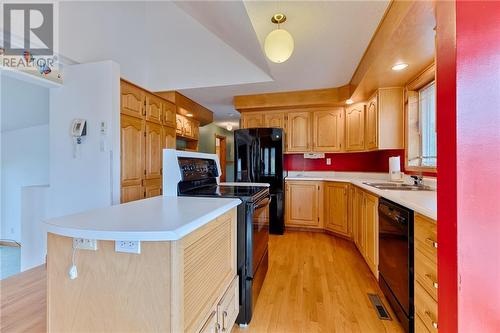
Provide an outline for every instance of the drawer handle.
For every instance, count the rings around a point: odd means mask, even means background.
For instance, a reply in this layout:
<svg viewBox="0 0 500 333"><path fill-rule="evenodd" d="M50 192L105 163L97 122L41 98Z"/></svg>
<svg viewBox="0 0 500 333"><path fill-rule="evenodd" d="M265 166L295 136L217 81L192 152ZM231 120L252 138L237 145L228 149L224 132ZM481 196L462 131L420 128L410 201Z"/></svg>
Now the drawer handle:
<svg viewBox="0 0 500 333"><path fill-rule="evenodd" d="M228 315L227 311L223 311L222 326L222 332L225 332L226 330L226 319Z"/></svg>
<svg viewBox="0 0 500 333"><path fill-rule="evenodd" d="M432 283L435 289L438 289L438 282L434 281L431 275L429 274L425 274L425 275Z"/></svg>
<svg viewBox="0 0 500 333"><path fill-rule="evenodd" d="M433 240L430 238L426 238L426 242L430 244L432 247L437 248L438 248L438 243Z"/></svg>
<svg viewBox="0 0 500 333"><path fill-rule="evenodd" d="M432 319L432 315L429 311L425 311L425 315L431 320L432 326L436 329L438 329L438 323L434 321L433 317Z"/></svg>

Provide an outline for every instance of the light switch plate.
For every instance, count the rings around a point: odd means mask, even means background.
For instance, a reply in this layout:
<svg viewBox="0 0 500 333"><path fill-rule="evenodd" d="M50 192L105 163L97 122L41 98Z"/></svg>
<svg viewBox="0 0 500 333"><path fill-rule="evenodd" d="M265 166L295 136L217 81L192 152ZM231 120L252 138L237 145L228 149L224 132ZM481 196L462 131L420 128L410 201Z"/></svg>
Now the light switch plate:
<svg viewBox="0 0 500 333"><path fill-rule="evenodd" d="M115 241L115 252L132 253L136 254L140 254L140 241Z"/></svg>
<svg viewBox="0 0 500 333"><path fill-rule="evenodd" d="M326 165L331 165L331 158L326 158Z"/></svg>

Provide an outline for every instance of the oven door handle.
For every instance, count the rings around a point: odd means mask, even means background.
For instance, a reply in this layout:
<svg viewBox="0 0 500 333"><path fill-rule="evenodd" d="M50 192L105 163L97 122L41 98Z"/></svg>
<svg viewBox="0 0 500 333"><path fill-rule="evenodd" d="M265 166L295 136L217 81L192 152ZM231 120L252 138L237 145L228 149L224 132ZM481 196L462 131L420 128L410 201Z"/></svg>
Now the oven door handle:
<svg viewBox="0 0 500 333"><path fill-rule="evenodd" d="M272 200L270 195L264 199L260 201L258 205L254 206L254 210L262 208L270 204Z"/></svg>

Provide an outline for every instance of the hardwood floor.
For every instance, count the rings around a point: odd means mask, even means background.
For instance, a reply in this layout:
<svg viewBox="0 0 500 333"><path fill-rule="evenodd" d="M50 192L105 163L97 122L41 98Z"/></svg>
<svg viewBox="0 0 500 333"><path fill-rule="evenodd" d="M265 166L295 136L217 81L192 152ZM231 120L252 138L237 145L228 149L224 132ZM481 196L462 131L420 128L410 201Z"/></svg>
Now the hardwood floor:
<svg viewBox="0 0 500 333"><path fill-rule="evenodd" d="M46 274L45 265L40 266L0 281L0 332L5 333L16 332L24 332L37 333L46 331Z"/></svg>
<svg viewBox="0 0 500 333"><path fill-rule="evenodd" d="M322 233L302 232L288 232L283 236L270 236L270 267L260 294L251 323L246 329L236 328L233 332L342 332L402 332L402 328L397 320L387 321L378 319L366 293L376 293L383 297L376 280L352 242Z"/></svg>
<svg viewBox="0 0 500 333"><path fill-rule="evenodd" d="M275 333L284 332L403 332L397 320L389 321L379 320L367 297L367 293L376 293L382 296L375 279L352 242L322 233L300 232L288 232L283 236L270 236L270 267L259 298L251 324L246 328L235 327L234 332L271 332ZM0 332L46 332L46 275L44 265L28 271L0 282L1 303Z"/></svg>

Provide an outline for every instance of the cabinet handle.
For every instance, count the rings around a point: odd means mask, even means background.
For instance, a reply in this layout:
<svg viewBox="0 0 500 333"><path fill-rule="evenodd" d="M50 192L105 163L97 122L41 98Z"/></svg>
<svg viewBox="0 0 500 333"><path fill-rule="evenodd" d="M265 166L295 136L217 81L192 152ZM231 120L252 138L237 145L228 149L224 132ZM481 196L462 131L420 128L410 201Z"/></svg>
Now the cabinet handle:
<svg viewBox="0 0 500 333"><path fill-rule="evenodd" d="M425 315L431 320L432 326L436 329L438 329L438 323L432 318L432 314L428 311L425 311Z"/></svg>
<svg viewBox="0 0 500 333"><path fill-rule="evenodd" d="M219 332L221 328L220 329L220 324L218 323L216 323L215 328L216 328L216 332Z"/></svg>
<svg viewBox="0 0 500 333"><path fill-rule="evenodd" d="M431 275L429 274L425 274L425 277L431 281L433 285L434 288L437 289L438 289L438 282L434 281Z"/></svg>
<svg viewBox="0 0 500 333"><path fill-rule="evenodd" d="M222 332L225 332L226 330L226 319L228 315L227 311L223 311L222 326Z"/></svg>
<svg viewBox="0 0 500 333"><path fill-rule="evenodd" d="M433 247L436 248L438 248L438 243L433 240L430 238L426 238L426 240L425 241Z"/></svg>

